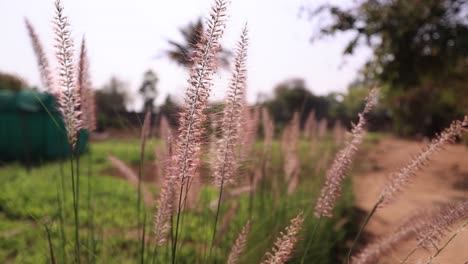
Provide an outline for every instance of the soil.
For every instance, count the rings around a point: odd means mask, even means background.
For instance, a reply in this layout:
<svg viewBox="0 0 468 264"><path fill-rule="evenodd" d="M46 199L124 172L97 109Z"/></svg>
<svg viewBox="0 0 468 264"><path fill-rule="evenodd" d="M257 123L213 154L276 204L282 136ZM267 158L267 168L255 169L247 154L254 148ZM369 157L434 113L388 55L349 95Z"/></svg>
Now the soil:
<svg viewBox="0 0 468 264"><path fill-rule="evenodd" d="M468 148L459 144L448 146L434 156L429 164L415 176L413 183L409 187L395 202L379 211L374 215L366 229L370 236L374 237L388 233L396 227L405 218L418 210L428 208L448 202L468 201ZM389 174L394 171L418 153L425 144L421 142L411 141L388 137L384 137L375 145L368 149L364 156L359 159L363 162L357 166L363 169L355 175L354 184L357 207L368 212L374 204ZM463 230L432 263L447 264L468 264L468 230ZM414 240L404 244L379 263L397 263L413 249L415 245ZM420 248L406 263L424 263L433 253ZM447 237L442 241L447 241Z"/></svg>

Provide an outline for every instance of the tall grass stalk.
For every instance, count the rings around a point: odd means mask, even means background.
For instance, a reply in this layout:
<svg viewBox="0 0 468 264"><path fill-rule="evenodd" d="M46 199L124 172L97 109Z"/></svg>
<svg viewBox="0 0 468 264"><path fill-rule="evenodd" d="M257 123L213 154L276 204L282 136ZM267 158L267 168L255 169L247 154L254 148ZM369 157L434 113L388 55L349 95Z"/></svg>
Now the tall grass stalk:
<svg viewBox="0 0 468 264"><path fill-rule="evenodd" d="M363 223L360 227L356 236L353 241L353 242L347 254L347 263L349 264L351 260L352 252L357 243L361 236L363 231L369 222L372 217L375 213L380 205L383 201L384 200L380 199L375 204L371 210L366 217Z"/></svg>
<svg viewBox="0 0 468 264"><path fill-rule="evenodd" d="M311 234L308 236L306 245L305 250L302 256L300 264L304 264L305 259L307 258L308 252L313 241L314 241L315 235L317 231L319 228L322 218L323 217L319 217L318 220L314 226L314 227ZM307 215L303 218L306 219L307 219Z"/></svg>
<svg viewBox="0 0 468 264"><path fill-rule="evenodd" d="M48 244L49 248L50 260L51 264L55 264L56 262L54 252L53 245L51 237L50 230L47 224L44 224L45 229L46 231Z"/></svg>
<svg viewBox="0 0 468 264"><path fill-rule="evenodd" d="M87 171L87 211L89 227L88 234L87 245L88 243L88 263L95 263L96 246L95 239L94 214L92 204L92 190L91 177L93 172L92 169L92 152L91 147L88 143L88 148Z"/></svg>
<svg viewBox="0 0 468 264"><path fill-rule="evenodd" d="M145 263L145 250L146 232L146 210L144 210L143 215L142 229L142 233L140 249L140 262L143 264Z"/></svg>
<svg viewBox="0 0 468 264"><path fill-rule="evenodd" d="M57 184L56 190L56 198L58 209L59 222L61 247L61 255L62 263L66 263L66 253L65 249L66 243L66 237L64 227L64 216L63 201L61 198L62 194L60 191L60 184Z"/></svg>
<svg viewBox="0 0 468 264"><path fill-rule="evenodd" d="M189 183L191 178L195 176L196 172L199 168L201 155L200 151L204 135L205 129L203 125L207 117L205 111L207 106L212 84L212 79L217 67L217 54L220 49L219 41L223 34L227 3L223 0L216 0L207 23L207 30L201 34L201 38L192 57L193 64L190 71L189 86L186 91L184 110L183 110L179 119L180 123L177 144L176 142L177 172L174 176L178 178L180 188L176 218L174 240L172 248L172 263L176 262L177 247L179 235L180 222L183 209L183 203L189 190Z"/></svg>
<svg viewBox="0 0 468 264"><path fill-rule="evenodd" d="M63 13L63 7L60 0L56 0L55 5L56 15L54 19L55 31L55 48L58 65L57 69L59 78L58 85L60 92L58 98L59 106L58 108L62 116L67 133L70 155L70 169L71 173L75 228L75 262L80 264L79 222L78 209L79 176L75 175L74 160L74 149L77 139L77 134L81 126L80 113L80 98L77 91L73 58L73 42L69 28L69 24L67 16Z"/></svg>
<svg viewBox="0 0 468 264"><path fill-rule="evenodd" d="M72 187L73 205L74 219L75 241L75 261L76 263L80 263L80 253L79 222L78 208L77 199L77 186L79 183L75 181L74 164L74 158L73 149L71 145L70 147L70 167Z"/></svg>
<svg viewBox="0 0 468 264"><path fill-rule="evenodd" d="M365 107L359 115L359 120L357 124L353 126L350 137L344 146L336 155L331 165L326 174L326 179L316 203L315 210L315 215L318 217L322 216L331 218L333 215L333 210L337 201L341 196L343 181L344 181L358 150L362 143L366 132L365 128L367 123L366 115L372 111L378 100L378 89L371 89L366 100Z"/></svg>
<svg viewBox="0 0 468 264"><path fill-rule="evenodd" d="M77 223L78 229L80 228L79 225L79 211L80 205L79 207L80 193L80 154L78 153L76 155L72 155L76 158L75 159L76 177L75 175L76 182L76 186L75 184L76 192L76 205ZM79 255L79 259L81 257L80 253ZM79 242L79 236L78 238L78 244Z"/></svg>
<svg viewBox="0 0 468 264"><path fill-rule="evenodd" d="M213 248L215 243L217 229L217 225L220 212L221 205L223 192L224 184L224 180L222 180L219 190L219 194L217 203L217 207L215 215L215 218L213 226L213 233L212 237L211 242L209 253L209 259L211 259L212 253Z"/></svg>
<svg viewBox="0 0 468 264"><path fill-rule="evenodd" d="M240 146L243 140L239 138L241 121L241 116L243 108L245 84L246 82L246 64L248 39L247 34L247 27L245 26L239 40L234 61L234 67L228 89L226 101L226 105L223 112L222 125L222 137L219 141L216 156L214 175L214 182L219 188L219 193L217 207L215 215L215 220L213 226L213 234L209 253L210 259L216 238L217 227L225 184L233 183L235 180L234 178L238 168L239 157L236 153L236 147Z"/></svg>
<svg viewBox="0 0 468 264"><path fill-rule="evenodd" d="M140 244L141 242L140 249L140 263L143 264L144 262L144 255L145 235L146 213L145 207L142 208L141 201L142 199L142 189L143 165L145 158L145 150L147 138L150 130L151 122L151 111L146 111L141 133L140 158L138 169L138 177L137 200L137 213L138 231L141 227ZM143 224L141 220L141 210L143 210Z"/></svg>
<svg viewBox="0 0 468 264"><path fill-rule="evenodd" d="M152 263L154 263L156 259L158 246L159 246L167 242L168 233L171 237L171 245L172 243L172 236L173 218L175 198L175 179L172 174L174 170L174 163L173 142L171 132L167 130L166 143L166 149L164 167L163 173L164 181L159 194L159 197L156 203L157 210L154 219L154 245Z"/></svg>

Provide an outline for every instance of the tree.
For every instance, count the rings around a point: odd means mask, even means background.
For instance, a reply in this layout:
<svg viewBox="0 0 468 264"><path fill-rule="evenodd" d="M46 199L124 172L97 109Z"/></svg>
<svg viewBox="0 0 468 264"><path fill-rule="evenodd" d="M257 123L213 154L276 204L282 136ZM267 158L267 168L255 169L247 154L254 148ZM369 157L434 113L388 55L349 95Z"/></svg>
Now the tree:
<svg viewBox="0 0 468 264"><path fill-rule="evenodd" d="M160 116L165 116L168 120L169 124L173 127L178 127L178 120L179 114L182 110L180 106L172 100L172 98L168 95L165 100L163 104L160 107Z"/></svg>
<svg viewBox="0 0 468 264"><path fill-rule="evenodd" d="M6 91L4 90L13 91L19 91L25 88L27 85L21 78L11 74L3 73L0 72L0 91Z"/></svg>
<svg viewBox="0 0 468 264"><path fill-rule="evenodd" d="M120 112L126 111L126 105L128 102L128 93L127 95L128 88L126 83L120 80L115 77L112 77L109 82L100 89L96 91L96 99L98 118L98 127L101 128L111 126L118 127L122 124L116 119L116 115Z"/></svg>
<svg viewBox="0 0 468 264"><path fill-rule="evenodd" d="M185 27L179 30L184 40L180 43L172 40L167 41L173 49L168 50L167 54L170 59L184 67L189 68L193 65L191 60L193 52L196 50L196 46L200 41L202 35L204 31L204 24L200 18L194 23L190 23ZM221 66L226 67L229 65L229 60L230 52L222 48L218 54L219 58L219 62Z"/></svg>
<svg viewBox="0 0 468 264"><path fill-rule="evenodd" d="M300 119L302 124L303 123L311 110L315 110L316 116L320 119L328 115L328 106L329 104L326 98L313 95L307 88L303 79L289 79L277 85L274 90L274 98L268 100L264 103L268 108L276 123L282 125L286 124L292 119L294 112L300 112L301 114Z"/></svg>
<svg viewBox="0 0 468 264"><path fill-rule="evenodd" d="M365 79L379 82L384 88L386 102L393 116L395 127L400 134L409 135L416 133L431 134L442 129L451 120L467 111L468 97L465 89L468 82L468 17L466 16L467 0L435 0L417 1L395 0L360 0L348 8L329 5L325 5L312 12L313 17L323 14L331 14L330 23L321 28L320 36L329 36L341 32L353 32L354 36L344 50L344 54L353 54L356 47L361 44L368 45L373 51L373 56L367 63L362 72Z"/></svg>
<svg viewBox="0 0 468 264"><path fill-rule="evenodd" d="M154 101L157 95L157 92L156 85L158 81L157 75L151 70L148 70L144 75L144 79L142 84L139 90L139 92L143 97L144 101L143 112L144 112L148 111L153 112L154 105Z"/></svg>

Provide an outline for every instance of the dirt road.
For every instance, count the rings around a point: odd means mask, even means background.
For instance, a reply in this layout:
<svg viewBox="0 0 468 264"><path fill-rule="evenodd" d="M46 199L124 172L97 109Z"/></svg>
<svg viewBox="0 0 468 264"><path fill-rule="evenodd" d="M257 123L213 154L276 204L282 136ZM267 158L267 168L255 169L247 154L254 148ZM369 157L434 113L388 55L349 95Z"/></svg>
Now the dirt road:
<svg viewBox="0 0 468 264"><path fill-rule="evenodd" d="M435 155L431 162L416 177L415 181L395 203L378 212L368 225L367 230L373 235L379 235L387 233L395 227L407 216L419 209L428 208L448 201L468 201L468 148L460 145L451 145ZM402 140L390 137L383 138L362 157L360 166L364 170L355 175L354 182L355 193L358 207L368 211L374 204L389 174L417 154L424 144L420 142ZM432 263L447 264L464 264L468 262L468 230L464 230ZM403 244L396 252L392 252L387 258L378 263L397 263L413 249L415 245L414 241ZM420 248L407 263L425 263L430 253Z"/></svg>

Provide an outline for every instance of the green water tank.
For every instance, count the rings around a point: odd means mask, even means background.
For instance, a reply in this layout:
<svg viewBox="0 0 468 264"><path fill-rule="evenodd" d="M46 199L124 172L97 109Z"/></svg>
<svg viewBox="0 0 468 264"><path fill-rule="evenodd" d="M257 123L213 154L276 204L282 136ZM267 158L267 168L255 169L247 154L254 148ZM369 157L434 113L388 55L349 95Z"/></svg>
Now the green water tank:
<svg viewBox="0 0 468 264"><path fill-rule="evenodd" d="M54 97L45 93L41 93L31 90L16 92L0 91L0 160L4 161L13 160L27 161L50 160L69 157L70 153L63 121L60 114L57 109ZM86 130L80 130L78 137L78 141L75 147L75 154L82 154L86 149L88 138L88 134Z"/></svg>

